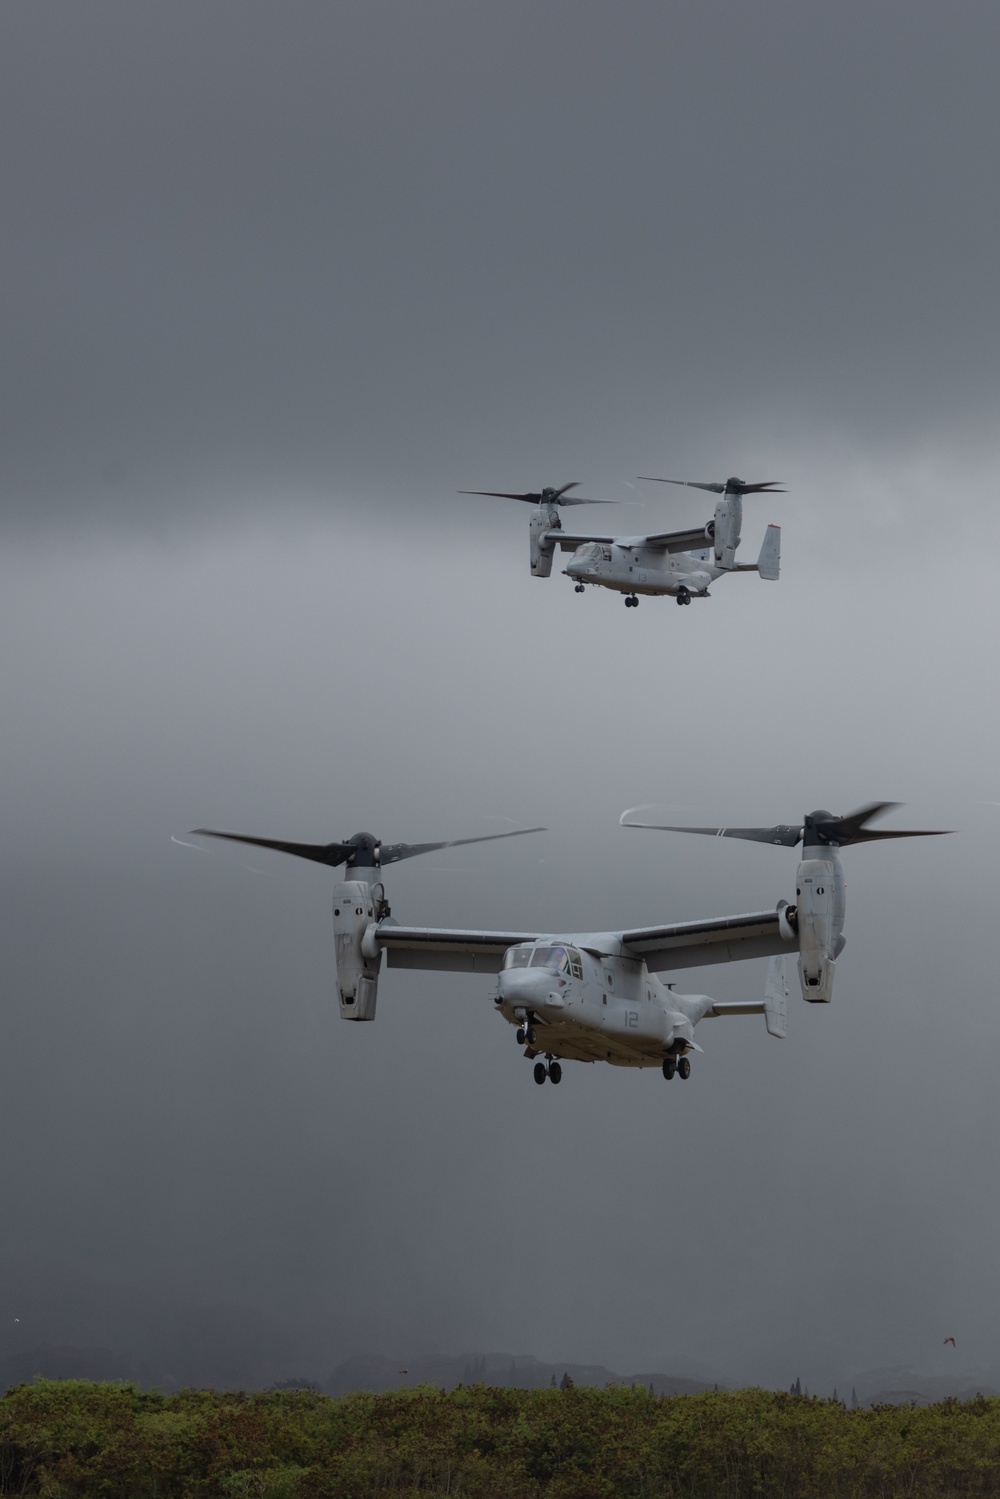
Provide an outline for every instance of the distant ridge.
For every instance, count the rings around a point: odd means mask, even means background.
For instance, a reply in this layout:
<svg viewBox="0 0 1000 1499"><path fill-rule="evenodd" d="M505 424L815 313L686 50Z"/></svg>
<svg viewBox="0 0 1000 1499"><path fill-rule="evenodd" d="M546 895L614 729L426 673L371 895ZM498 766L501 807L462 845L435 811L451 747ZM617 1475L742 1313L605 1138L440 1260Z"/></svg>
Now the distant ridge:
<svg viewBox="0 0 1000 1499"><path fill-rule="evenodd" d="M534 1389L550 1386L568 1376L575 1385L604 1388L607 1384L651 1388L656 1395L694 1394L714 1387L706 1381L658 1373L647 1373L623 1376L604 1366L567 1363L547 1363L527 1354L494 1353L471 1356L428 1355L411 1359L390 1358L380 1355L359 1355L345 1360L332 1371L323 1387L332 1396L364 1391L381 1394L397 1388L432 1385L449 1390L461 1384Z"/></svg>

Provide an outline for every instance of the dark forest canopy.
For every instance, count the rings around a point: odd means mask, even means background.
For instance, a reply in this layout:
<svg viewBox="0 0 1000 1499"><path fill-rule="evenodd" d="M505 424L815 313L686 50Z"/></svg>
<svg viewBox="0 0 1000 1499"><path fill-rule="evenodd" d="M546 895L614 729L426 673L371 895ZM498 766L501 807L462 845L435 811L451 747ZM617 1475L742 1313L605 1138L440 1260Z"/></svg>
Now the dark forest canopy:
<svg viewBox="0 0 1000 1499"><path fill-rule="evenodd" d="M361 1498L374 1492L500 1496L637 1496L783 1494L825 1496L994 1494L1000 1483L1000 1398L848 1411L839 1402L754 1390L669 1398L619 1388L525 1391L472 1386L445 1393L432 1388L335 1399L305 1390L250 1395L191 1390L168 1396L123 1385L41 1381L10 1390L0 1403L0 1493L74 1496L221 1496Z"/></svg>

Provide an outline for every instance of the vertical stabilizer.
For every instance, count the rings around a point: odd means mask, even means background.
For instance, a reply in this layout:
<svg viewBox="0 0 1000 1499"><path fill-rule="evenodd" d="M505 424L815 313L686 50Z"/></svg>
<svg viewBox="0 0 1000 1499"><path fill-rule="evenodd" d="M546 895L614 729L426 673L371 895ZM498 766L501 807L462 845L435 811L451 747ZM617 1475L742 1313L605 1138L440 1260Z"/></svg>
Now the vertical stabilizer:
<svg viewBox="0 0 1000 1499"><path fill-rule="evenodd" d="M777 1038L786 1037L788 987L785 969L785 956L774 956L769 961L765 989L764 1006L765 1022L769 1034Z"/></svg>
<svg viewBox="0 0 1000 1499"><path fill-rule="evenodd" d="M768 525L758 560L757 569L761 578L767 580L778 580L780 567L780 527L773 525Z"/></svg>

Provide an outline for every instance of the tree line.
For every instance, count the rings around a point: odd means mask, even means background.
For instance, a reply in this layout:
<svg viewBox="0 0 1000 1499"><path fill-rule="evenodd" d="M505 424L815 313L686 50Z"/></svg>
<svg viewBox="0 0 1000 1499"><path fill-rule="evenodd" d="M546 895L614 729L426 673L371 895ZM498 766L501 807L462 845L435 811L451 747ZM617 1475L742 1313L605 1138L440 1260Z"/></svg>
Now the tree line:
<svg viewBox="0 0 1000 1499"><path fill-rule="evenodd" d="M445 1392L432 1388L331 1398L309 1390L281 1390L249 1395L190 1389L169 1396L123 1384L40 1381L11 1389L0 1401L0 1493L67 1499L362 1499L377 1495L467 1496L471 1499L681 1499L744 1499L748 1496L793 1496L798 1499L920 1498L1000 1494L1000 1398L849 1410L839 1401L754 1390L660 1398L641 1388L519 1390L478 1385Z"/></svg>

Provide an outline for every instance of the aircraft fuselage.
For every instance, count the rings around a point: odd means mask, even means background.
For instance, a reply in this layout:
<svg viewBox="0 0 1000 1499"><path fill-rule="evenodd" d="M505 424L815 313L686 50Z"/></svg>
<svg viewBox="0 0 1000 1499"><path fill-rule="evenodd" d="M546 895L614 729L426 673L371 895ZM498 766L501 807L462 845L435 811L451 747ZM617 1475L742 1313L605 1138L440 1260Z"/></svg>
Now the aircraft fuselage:
<svg viewBox="0 0 1000 1499"><path fill-rule="evenodd" d="M660 1067L667 1056L679 1056L694 1048L693 1025L711 1010L713 1002L707 995L675 995L641 960L593 954L564 939L556 939L510 948L498 977L495 1002L500 1014L512 1025L532 1028L536 1039L526 1047L526 1054L633 1067Z"/></svg>
<svg viewBox="0 0 1000 1499"><path fill-rule="evenodd" d="M576 584L590 584L626 594L658 595L707 597L710 583L727 571L697 553L669 553L622 541L613 543L587 542L579 546L563 570Z"/></svg>

